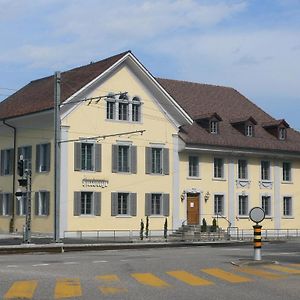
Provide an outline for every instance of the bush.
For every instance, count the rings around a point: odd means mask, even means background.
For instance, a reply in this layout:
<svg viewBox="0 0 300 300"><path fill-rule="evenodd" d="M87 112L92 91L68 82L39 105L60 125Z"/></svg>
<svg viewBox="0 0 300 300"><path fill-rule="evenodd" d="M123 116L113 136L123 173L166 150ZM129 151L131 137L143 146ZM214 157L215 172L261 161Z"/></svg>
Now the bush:
<svg viewBox="0 0 300 300"><path fill-rule="evenodd" d="M205 218L204 217L202 221L201 232L206 232L207 230L207 223Z"/></svg>
<svg viewBox="0 0 300 300"><path fill-rule="evenodd" d="M217 222L215 218L214 218L212 222L212 226L211 230L212 232L216 232L217 230L217 226L218 228L217 223Z"/></svg>
<svg viewBox="0 0 300 300"><path fill-rule="evenodd" d="M143 238L144 224L143 219L141 219L140 228L140 239L143 240Z"/></svg>

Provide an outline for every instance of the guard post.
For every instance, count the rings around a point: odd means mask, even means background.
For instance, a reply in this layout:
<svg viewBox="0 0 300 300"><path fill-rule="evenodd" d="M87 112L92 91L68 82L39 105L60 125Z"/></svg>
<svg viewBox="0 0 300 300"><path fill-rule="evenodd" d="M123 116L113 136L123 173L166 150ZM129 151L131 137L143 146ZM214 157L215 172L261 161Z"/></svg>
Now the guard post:
<svg viewBox="0 0 300 300"><path fill-rule="evenodd" d="M262 226L258 224L265 219L265 212L262 208L258 207L255 207L251 209L249 213L249 216L252 221L256 223L257 224L253 225L254 233L254 240L253 238L254 246L254 260L256 261L260 261L262 260L261 251L262 242L261 235L261 230Z"/></svg>

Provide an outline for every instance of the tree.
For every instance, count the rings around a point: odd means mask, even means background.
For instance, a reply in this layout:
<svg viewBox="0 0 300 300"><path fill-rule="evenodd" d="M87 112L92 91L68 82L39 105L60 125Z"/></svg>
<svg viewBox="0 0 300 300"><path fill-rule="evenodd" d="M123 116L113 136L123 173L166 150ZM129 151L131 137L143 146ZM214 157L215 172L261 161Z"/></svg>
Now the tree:
<svg viewBox="0 0 300 300"><path fill-rule="evenodd" d="M148 238L149 234L149 218L147 215L146 220L145 235L146 238Z"/></svg>
<svg viewBox="0 0 300 300"><path fill-rule="evenodd" d="M206 232L207 230L207 223L205 218L203 218L202 223L201 230L202 232Z"/></svg>
<svg viewBox="0 0 300 300"><path fill-rule="evenodd" d="M168 225L167 218L165 218L164 229L164 238L167 239Z"/></svg>
<svg viewBox="0 0 300 300"><path fill-rule="evenodd" d="M141 219L140 228L140 239L143 240L143 238L144 224L143 219Z"/></svg>

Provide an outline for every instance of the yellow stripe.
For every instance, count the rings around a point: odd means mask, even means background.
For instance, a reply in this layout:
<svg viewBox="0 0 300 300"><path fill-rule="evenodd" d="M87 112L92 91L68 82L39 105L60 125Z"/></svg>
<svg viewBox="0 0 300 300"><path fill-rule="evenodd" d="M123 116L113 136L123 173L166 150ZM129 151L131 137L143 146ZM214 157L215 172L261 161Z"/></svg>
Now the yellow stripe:
<svg viewBox="0 0 300 300"><path fill-rule="evenodd" d="M283 278L286 276L280 275L273 273L250 267L243 267L238 269L238 271L239 271L253 275L267 279L276 279Z"/></svg>
<svg viewBox="0 0 300 300"><path fill-rule="evenodd" d="M201 271L216 277L223 280L233 283L237 283L248 282L252 281L251 279L244 277L228 272L222 270L218 268L211 268L207 269L202 269Z"/></svg>
<svg viewBox="0 0 300 300"><path fill-rule="evenodd" d="M80 297L82 294L81 287L79 279L75 279L73 278L71 279L63 279L57 280L56 286L55 289L55 296L54 294L55 299L58 299L72 297Z"/></svg>
<svg viewBox="0 0 300 300"><path fill-rule="evenodd" d="M300 267L300 263L291 263L293 264L288 264L288 266L296 267Z"/></svg>
<svg viewBox="0 0 300 300"><path fill-rule="evenodd" d="M169 275L183 282L192 286L197 286L208 285L215 284L212 282L196 276L187 272L178 270L179 271L171 271L165 272Z"/></svg>
<svg viewBox="0 0 300 300"><path fill-rule="evenodd" d="M113 282L120 281L119 277L118 276L114 274L109 274L111 275L106 275L96 276L97 279L102 281L109 282Z"/></svg>
<svg viewBox="0 0 300 300"><path fill-rule="evenodd" d="M254 241L259 240L263 239L262 238L261 236L254 236Z"/></svg>
<svg viewBox="0 0 300 300"><path fill-rule="evenodd" d="M169 285L169 284L152 274L150 273L135 273L130 275L140 283L146 285L148 285L154 287L168 287Z"/></svg>
<svg viewBox="0 0 300 300"><path fill-rule="evenodd" d="M118 294L123 293L129 291L125 288L113 287L99 287L100 291L104 294L107 295Z"/></svg>
<svg viewBox="0 0 300 300"><path fill-rule="evenodd" d="M278 265L269 265L264 267L269 268L270 268L270 269L283 272L291 274L300 274L300 270L290 268Z"/></svg>
<svg viewBox="0 0 300 300"><path fill-rule="evenodd" d="M33 280L31 281L20 281L14 282L14 283L5 295L4 298L5 299L15 299L19 298L32 299L33 296L36 288L37 286L37 281Z"/></svg>

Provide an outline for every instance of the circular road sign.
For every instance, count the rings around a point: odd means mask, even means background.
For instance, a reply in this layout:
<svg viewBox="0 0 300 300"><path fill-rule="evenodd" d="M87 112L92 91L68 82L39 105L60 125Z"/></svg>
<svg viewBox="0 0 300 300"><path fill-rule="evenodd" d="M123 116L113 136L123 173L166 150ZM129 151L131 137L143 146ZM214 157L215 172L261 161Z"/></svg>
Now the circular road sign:
<svg viewBox="0 0 300 300"><path fill-rule="evenodd" d="M252 221L256 223L259 223L265 219L265 212L262 208L258 207L255 207L251 209L249 213L249 216Z"/></svg>

